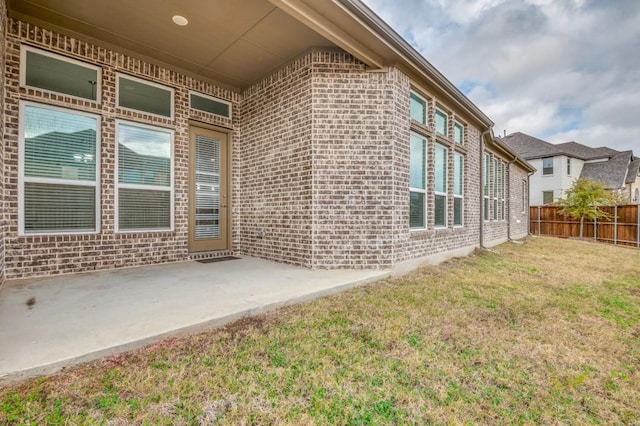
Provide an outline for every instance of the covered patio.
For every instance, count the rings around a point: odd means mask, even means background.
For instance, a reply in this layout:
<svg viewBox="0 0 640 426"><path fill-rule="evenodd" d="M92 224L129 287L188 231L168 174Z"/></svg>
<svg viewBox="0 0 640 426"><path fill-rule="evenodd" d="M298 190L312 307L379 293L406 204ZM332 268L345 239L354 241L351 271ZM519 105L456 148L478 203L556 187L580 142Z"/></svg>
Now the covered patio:
<svg viewBox="0 0 640 426"><path fill-rule="evenodd" d="M206 263L192 261L53 277L9 281L0 287L0 385L37 375L50 374L70 365L136 349L163 339L201 331L225 324L237 319L312 299L383 278L391 273L387 270L313 270L247 257L239 257L221 261Z"/></svg>

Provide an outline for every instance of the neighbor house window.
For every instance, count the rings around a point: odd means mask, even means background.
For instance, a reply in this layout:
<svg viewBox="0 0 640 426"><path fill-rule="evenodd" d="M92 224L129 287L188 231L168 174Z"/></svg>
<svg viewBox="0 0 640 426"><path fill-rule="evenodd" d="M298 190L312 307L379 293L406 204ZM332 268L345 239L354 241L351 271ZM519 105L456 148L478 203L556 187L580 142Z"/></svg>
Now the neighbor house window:
<svg viewBox="0 0 640 426"><path fill-rule="evenodd" d="M99 224L98 197L99 131L100 125L98 117L90 114L24 102L20 102L19 188L20 197L19 204L19 233L24 234L37 234L97 232Z"/></svg>
<svg viewBox="0 0 640 426"><path fill-rule="evenodd" d="M569 157L567 160L567 175L570 176L571 174L571 160Z"/></svg>
<svg viewBox="0 0 640 426"><path fill-rule="evenodd" d="M454 197L454 226L463 226L463 205L464 169L464 157L459 153L454 153L454 192L453 190Z"/></svg>
<svg viewBox="0 0 640 426"><path fill-rule="evenodd" d="M172 158L173 154L173 132L169 130L132 123L118 122L116 131L117 145L117 231L168 230L172 228L173 196Z"/></svg>
<svg viewBox="0 0 640 426"><path fill-rule="evenodd" d="M504 220L506 219L506 182L506 165L503 161L500 166L501 178L501 185L500 189L501 193L500 195L501 203L501 219Z"/></svg>
<svg viewBox="0 0 640 426"><path fill-rule="evenodd" d="M634 194L634 200L632 201L636 202L640 201L640 189L638 188L636 188Z"/></svg>
<svg viewBox="0 0 640 426"><path fill-rule="evenodd" d="M101 76L100 68L95 66L58 55L42 51L26 46L21 46L21 57L22 71L20 75L20 85L36 88L71 96L95 101L99 101Z"/></svg>
<svg viewBox="0 0 640 426"><path fill-rule="evenodd" d="M426 100L419 95L411 91L410 100L410 113L411 119L426 125L427 121L427 104Z"/></svg>
<svg viewBox="0 0 640 426"><path fill-rule="evenodd" d="M436 109L435 116L435 128L436 132L445 136L447 136L448 132L447 131L448 126L447 119L448 121L447 114L440 110L441 109Z"/></svg>
<svg viewBox="0 0 640 426"><path fill-rule="evenodd" d="M454 127L454 142L461 145L464 143L464 129L463 125L458 122L455 122Z"/></svg>
<svg viewBox="0 0 640 426"><path fill-rule="evenodd" d="M154 83L133 77L117 74L117 106L123 108L135 110L169 118L173 118L173 89Z"/></svg>
<svg viewBox="0 0 640 426"><path fill-rule="evenodd" d="M543 175L553 175L554 171L553 170L553 157L549 157L547 158L543 158Z"/></svg>
<svg viewBox="0 0 640 426"><path fill-rule="evenodd" d="M494 221L498 219L498 198L499 180L498 159L494 157L493 162L493 189L492 193L493 203L493 213L492 217Z"/></svg>
<svg viewBox="0 0 640 426"><path fill-rule="evenodd" d="M553 191L543 191L543 204L549 204L553 203L554 199L553 195Z"/></svg>
<svg viewBox="0 0 640 426"><path fill-rule="evenodd" d="M231 103L209 96L192 92L190 92L190 108L212 114L227 118L231 118Z"/></svg>
<svg viewBox="0 0 640 426"><path fill-rule="evenodd" d="M420 229L425 228L425 224L426 214L425 210L426 194L426 187L425 183L426 177L426 140L420 136L412 133L410 137L410 210L409 218L410 228L415 229Z"/></svg>
<svg viewBox="0 0 640 426"><path fill-rule="evenodd" d="M436 227L447 227L447 153L447 148L436 143L435 148L435 162L434 167L435 171L434 182L434 188L435 192L434 199L434 223Z"/></svg>
<svg viewBox="0 0 640 426"><path fill-rule="evenodd" d="M489 220L490 215L489 210L489 193L490 171L490 155L485 153L484 156L483 184L483 191L484 199L483 212L484 220Z"/></svg>

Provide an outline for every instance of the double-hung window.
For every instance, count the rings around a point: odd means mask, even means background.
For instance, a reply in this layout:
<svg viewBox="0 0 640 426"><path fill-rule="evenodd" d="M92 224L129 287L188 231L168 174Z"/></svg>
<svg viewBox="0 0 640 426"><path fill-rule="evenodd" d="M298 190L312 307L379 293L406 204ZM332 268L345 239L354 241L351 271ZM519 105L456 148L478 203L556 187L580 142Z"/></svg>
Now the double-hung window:
<svg viewBox="0 0 640 426"><path fill-rule="evenodd" d="M100 120L98 116L65 109L26 102L20 102L19 187L19 231L21 235L34 234L55 234L97 232L99 225L99 141Z"/></svg>
<svg viewBox="0 0 640 426"><path fill-rule="evenodd" d="M435 148L434 171L435 169L434 184L434 225L437 227L447 227L447 156L447 148L436 143Z"/></svg>
<svg viewBox="0 0 640 426"><path fill-rule="evenodd" d="M543 158L543 175L552 175L554 174L554 170L553 157L546 157L548 158Z"/></svg>
<svg viewBox="0 0 640 426"><path fill-rule="evenodd" d="M490 191L489 193L490 171L490 155L485 153L484 156L483 184L483 193L484 199L483 212L484 220L489 220L490 215L489 210L489 197Z"/></svg>
<svg viewBox="0 0 640 426"><path fill-rule="evenodd" d="M570 176L571 176L571 158L567 158L567 175Z"/></svg>
<svg viewBox="0 0 640 426"><path fill-rule="evenodd" d="M428 114L427 104L426 100L416 93L411 91L410 98L410 115L411 119L416 121L426 126Z"/></svg>
<svg viewBox="0 0 640 426"><path fill-rule="evenodd" d="M170 230L173 226L173 131L161 128L119 121L116 128L117 148L117 230L121 232L148 230Z"/></svg>
<svg viewBox="0 0 640 426"><path fill-rule="evenodd" d="M454 226L463 226L464 220L463 206L464 207L463 199L464 200L463 194L464 180L464 158L462 154L456 152L454 155L454 192L453 190L454 198Z"/></svg>
<svg viewBox="0 0 640 426"><path fill-rule="evenodd" d="M426 140L421 136L411 133L410 140L410 220L410 229L421 229L425 228L426 214L425 208L426 202Z"/></svg>

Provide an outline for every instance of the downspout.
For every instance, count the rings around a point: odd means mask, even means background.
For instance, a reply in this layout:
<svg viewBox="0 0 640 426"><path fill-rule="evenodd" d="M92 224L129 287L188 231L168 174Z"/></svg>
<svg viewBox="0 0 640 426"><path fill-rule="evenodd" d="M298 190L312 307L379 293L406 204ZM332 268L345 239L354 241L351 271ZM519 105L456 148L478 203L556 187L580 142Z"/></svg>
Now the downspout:
<svg viewBox="0 0 640 426"><path fill-rule="evenodd" d="M483 236L484 228L484 185L484 145L484 139L485 135L490 134L493 128L489 127L489 128L481 133L480 138L479 151L480 155L479 159L480 167L480 177L479 182L480 192L479 190L480 198L480 213L479 228L479 247L484 250L484 234Z"/></svg>

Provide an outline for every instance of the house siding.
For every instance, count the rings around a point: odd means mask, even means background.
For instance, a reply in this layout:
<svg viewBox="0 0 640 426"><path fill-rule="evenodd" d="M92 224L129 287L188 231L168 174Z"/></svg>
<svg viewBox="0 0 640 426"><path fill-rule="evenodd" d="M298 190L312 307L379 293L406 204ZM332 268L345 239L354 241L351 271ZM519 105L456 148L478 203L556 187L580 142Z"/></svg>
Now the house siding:
<svg viewBox="0 0 640 426"><path fill-rule="evenodd" d="M234 105L232 117L236 117L240 95L144 61L17 20L10 19L7 28L4 108L5 126L3 161L6 168L4 177L5 203L4 213L6 222L4 245L5 249L5 271L7 279L106 269L183 260L188 258L187 238L188 166L188 145L189 119L234 130L238 123L225 118L190 111L188 93L193 90L230 101ZM101 118L100 165L100 232L96 234L44 236L18 236L18 146L19 104L21 100L30 101L98 114ZM174 230L162 232L115 233L115 125L117 118L174 130ZM21 43L100 66L102 71L102 95L100 103L93 102L19 86ZM165 85L175 90L175 109L173 120L116 108L116 72L123 73Z"/></svg>

